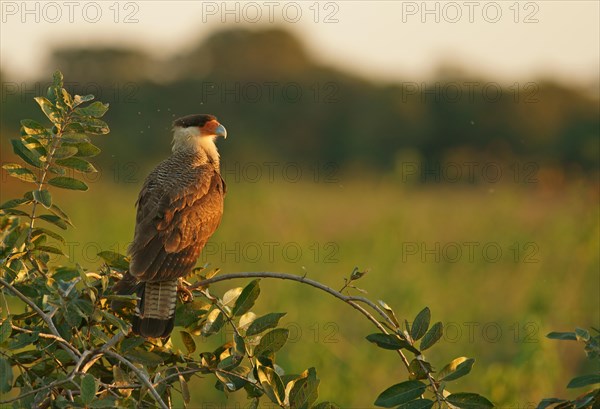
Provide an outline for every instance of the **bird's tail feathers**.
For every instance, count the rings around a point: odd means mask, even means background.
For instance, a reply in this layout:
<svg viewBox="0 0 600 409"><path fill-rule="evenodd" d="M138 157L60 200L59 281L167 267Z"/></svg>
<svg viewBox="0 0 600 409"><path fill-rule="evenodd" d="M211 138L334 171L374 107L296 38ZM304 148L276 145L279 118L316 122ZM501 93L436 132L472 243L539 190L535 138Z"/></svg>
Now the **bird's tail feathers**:
<svg viewBox="0 0 600 409"><path fill-rule="evenodd" d="M144 283L143 288L137 293L140 297L137 313L133 321L133 332L144 337L159 338L163 338L169 336L174 327L175 315L175 310L177 298L177 280L153 282Z"/></svg>

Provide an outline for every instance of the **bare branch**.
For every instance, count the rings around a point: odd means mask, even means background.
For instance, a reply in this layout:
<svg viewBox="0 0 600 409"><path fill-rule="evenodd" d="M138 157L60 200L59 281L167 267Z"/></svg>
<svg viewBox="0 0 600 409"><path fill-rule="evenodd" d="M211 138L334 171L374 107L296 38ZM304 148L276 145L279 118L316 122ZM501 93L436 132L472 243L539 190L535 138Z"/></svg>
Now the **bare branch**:
<svg viewBox="0 0 600 409"><path fill-rule="evenodd" d="M250 272L248 273L234 273L217 276L204 280L199 281L190 287L192 289L205 286L211 284L222 281L241 278L272 278L295 281L303 283L319 289L347 303L357 310L373 323L378 329L387 334L385 329L374 316L358 304L360 302L365 304L377 311L379 315L393 327L396 325L381 308L370 300L364 297L351 296L345 295L334 289L314 280L301 276L283 273L265 272ZM398 350L403 362L408 369L409 363L401 350Z"/></svg>

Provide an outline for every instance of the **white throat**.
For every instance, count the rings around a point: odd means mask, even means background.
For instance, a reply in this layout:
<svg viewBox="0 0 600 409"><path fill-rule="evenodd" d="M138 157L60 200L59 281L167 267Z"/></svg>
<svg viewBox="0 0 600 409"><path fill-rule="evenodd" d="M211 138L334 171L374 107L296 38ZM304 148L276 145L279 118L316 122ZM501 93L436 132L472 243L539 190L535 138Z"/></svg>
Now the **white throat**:
<svg viewBox="0 0 600 409"><path fill-rule="evenodd" d="M181 128L183 127L174 127L172 153L181 150L191 150L200 152L203 151L212 161L218 165L219 161L219 154L215 142L216 136L202 136L199 129L196 127Z"/></svg>

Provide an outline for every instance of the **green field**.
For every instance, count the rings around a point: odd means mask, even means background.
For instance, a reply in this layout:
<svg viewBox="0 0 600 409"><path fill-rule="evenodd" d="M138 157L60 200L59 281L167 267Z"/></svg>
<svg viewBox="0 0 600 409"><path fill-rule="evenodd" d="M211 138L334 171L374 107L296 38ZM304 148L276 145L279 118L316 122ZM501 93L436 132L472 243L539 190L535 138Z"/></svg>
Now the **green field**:
<svg viewBox="0 0 600 409"><path fill-rule="evenodd" d="M427 356L439 369L454 357L467 356L477 359L471 375L456 381L456 388L483 394L501 407L525 407L545 397L578 395L577 390L566 391L565 385L574 376L588 370L581 346L547 340L544 335L553 330L573 330L575 326L598 326L600 319L598 295L599 279L597 188L583 182L557 187L541 181L531 184L482 184L475 186L458 184L409 186L392 176L362 178L341 174L335 183L262 179L255 183L229 175L224 218L200 262L221 268L222 272L271 271L304 274L338 289L355 266L370 271L359 283L373 300L384 299L402 319L410 319L425 306L431 307L433 320L445 322L445 340ZM376 329L351 308L325 294L298 283L262 280L262 292L254 311L258 314L275 311L288 312L281 322L291 330L289 343L279 354L280 364L291 374L315 365L321 381L320 398L335 401L343 407L371 407L376 396L385 388L406 378L406 372L396 354L376 348L363 338ZM134 202L143 178L117 184L106 174L86 193L58 192L53 193L77 227L69 231L67 251L73 260L92 270L101 263L94 254L100 250L124 251L132 236L135 213ZM194 407L222 407L245 401L243 392L226 397L214 389L214 378L195 379L191 387ZM1 189L3 201L27 187L12 180ZM247 282L241 280L212 287L218 293ZM211 350L218 340L198 341L199 350ZM177 329L173 341L180 343Z"/></svg>

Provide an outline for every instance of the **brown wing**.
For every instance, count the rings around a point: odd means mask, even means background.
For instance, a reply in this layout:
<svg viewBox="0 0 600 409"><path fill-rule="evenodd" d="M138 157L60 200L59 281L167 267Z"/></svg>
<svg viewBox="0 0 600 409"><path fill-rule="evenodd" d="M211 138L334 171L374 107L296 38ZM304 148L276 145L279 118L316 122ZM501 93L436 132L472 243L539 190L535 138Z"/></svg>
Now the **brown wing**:
<svg viewBox="0 0 600 409"><path fill-rule="evenodd" d="M130 273L140 281L161 281L170 280L187 275L195 264L202 249L221 221L223 209L224 184L219 173L210 165L194 168L192 174L179 175L178 179L162 185L150 176L139 196L134 240L130 248L131 261L130 266Z"/></svg>

